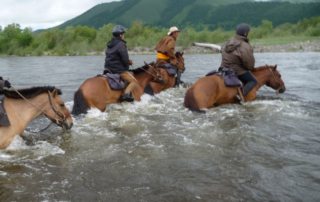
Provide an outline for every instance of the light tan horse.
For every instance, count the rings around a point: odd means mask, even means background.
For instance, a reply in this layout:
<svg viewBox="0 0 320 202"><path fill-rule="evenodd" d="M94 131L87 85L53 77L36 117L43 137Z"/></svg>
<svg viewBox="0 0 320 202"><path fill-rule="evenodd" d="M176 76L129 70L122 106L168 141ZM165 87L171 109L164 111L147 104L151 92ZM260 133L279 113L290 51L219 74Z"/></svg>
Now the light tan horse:
<svg viewBox="0 0 320 202"><path fill-rule="evenodd" d="M88 109L92 108L96 108L103 112L106 108L108 104L120 102L120 98L124 90L114 90L110 87L108 82L106 78L99 76L95 76L84 81L74 95L74 103L72 111L72 115L78 115L84 113L86 113ZM152 81L159 82L163 82L158 69L151 65L146 65L131 71L138 82L139 85L132 93L135 101L139 101L144 91L144 87Z"/></svg>
<svg viewBox="0 0 320 202"><path fill-rule="evenodd" d="M65 129L70 129L73 124L73 120L70 113L66 107L60 96L62 91L54 87L46 86L48 87L35 87L27 89L21 89L17 91L4 91L5 96L4 102L4 106L10 122L10 126L4 127L0 126L0 149L6 148L9 145L16 135L23 135L23 132L30 122L39 116L44 115L54 123L61 127Z"/></svg>
<svg viewBox="0 0 320 202"><path fill-rule="evenodd" d="M164 62L161 61L155 64L155 66L160 69L160 74L164 82L163 83L155 82L150 82L149 86L146 87L145 92L152 95L155 94L159 93L164 90L174 87L176 84L176 78L174 75L170 75L167 70L163 67ZM184 71L185 70L185 66L184 61L183 52L176 52L175 57L176 55L177 60L177 64L178 68Z"/></svg>
<svg viewBox="0 0 320 202"><path fill-rule="evenodd" d="M203 109L230 103L235 103L239 102L236 98L238 91L238 87L226 87L223 78L217 74L209 76L203 77L196 81L186 92L184 102L184 106L192 110L197 111L201 111ZM255 77L257 81L257 85L250 92L245 98L246 101L251 101L256 99L256 93L262 86L266 85L271 88L276 90L277 92L282 93L285 91L285 86L280 74L277 69L277 65L273 66L266 65L264 66L255 68L252 72Z"/></svg>

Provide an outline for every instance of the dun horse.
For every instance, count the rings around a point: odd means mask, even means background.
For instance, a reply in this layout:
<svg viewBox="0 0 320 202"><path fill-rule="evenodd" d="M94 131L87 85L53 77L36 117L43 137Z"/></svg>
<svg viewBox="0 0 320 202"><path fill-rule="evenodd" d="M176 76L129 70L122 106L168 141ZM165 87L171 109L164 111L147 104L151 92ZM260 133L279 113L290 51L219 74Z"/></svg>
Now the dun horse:
<svg viewBox="0 0 320 202"><path fill-rule="evenodd" d="M174 75L170 75L165 67L163 66L164 62L160 62L162 61L159 62L154 65L160 70L160 74L164 82L163 83L155 82L150 82L149 87L148 85L145 91L145 92L149 94L155 94L159 93L164 90L174 87L176 84L176 78ZM176 56L178 63L177 65L179 69L185 70L183 54L183 52L176 52L175 56Z"/></svg>
<svg viewBox="0 0 320 202"><path fill-rule="evenodd" d="M225 86L223 78L217 75L213 75L209 76L203 77L198 80L187 90L184 101L184 106L192 110L199 111L203 109L225 104L238 102L236 98L238 91L238 87L227 87ZM285 86L280 74L275 66L270 66L266 65L264 66L255 68L252 72L256 78L258 83L254 88L245 98L246 101L251 101L256 99L256 93L262 85L266 85L271 88L276 90L277 92L282 93L285 91Z"/></svg>
<svg viewBox="0 0 320 202"><path fill-rule="evenodd" d="M4 103L4 107L6 111L8 118L10 122L10 126L5 127L0 125L0 149L6 148L10 144L14 138L17 134L23 135L23 131L31 121L42 114L59 126L65 129L69 129L73 126L73 121L69 111L65 106L60 96L62 92L54 87L33 87L35 88L17 90L17 92L13 91L4 91L5 96Z"/></svg>
<svg viewBox="0 0 320 202"><path fill-rule="evenodd" d="M88 109L92 108L96 108L101 111L105 111L107 105L112 103L116 103L120 102L120 98L124 90L114 90L110 87L108 82L106 78L100 76L96 76L88 79L84 81L74 95L74 104L72 114L77 115L82 113L86 113ZM138 82L139 86L132 93L135 101L139 101L144 91L145 86L151 82L149 81L162 82L162 78L161 77L158 69L153 66L149 65L144 66L133 70L134 76Z"/></svg>

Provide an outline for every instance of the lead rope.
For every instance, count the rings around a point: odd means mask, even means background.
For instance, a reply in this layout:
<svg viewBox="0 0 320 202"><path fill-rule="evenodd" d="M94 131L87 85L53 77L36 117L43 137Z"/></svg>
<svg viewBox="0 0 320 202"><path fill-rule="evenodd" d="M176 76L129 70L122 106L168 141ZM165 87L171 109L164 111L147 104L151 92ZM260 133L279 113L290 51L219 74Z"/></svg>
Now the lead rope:
<svg viewBox="0 0 320 202"><path fill-rule="evenodd" d="M44 111L35 105L31 102L16 89L12 86L11 85L11 89L12 89L23 99L29 104L41 112L44 113ZM50 124L49 122L49 125L42 129L37 132L42 132L48 129L53 123L52 121ZM26 128L25 130L29 132L30 132L34 133L35 131L30 130Z"/></svg>

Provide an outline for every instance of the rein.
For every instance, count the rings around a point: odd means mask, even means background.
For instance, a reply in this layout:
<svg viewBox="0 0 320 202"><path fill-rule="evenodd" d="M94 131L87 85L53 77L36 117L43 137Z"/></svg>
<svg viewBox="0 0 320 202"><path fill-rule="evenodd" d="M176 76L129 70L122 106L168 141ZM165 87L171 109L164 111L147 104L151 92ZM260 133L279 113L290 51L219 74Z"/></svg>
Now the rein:
<svg viewBox="0 0 320 202"><path fill-rule="evenodd" d="M157 78L158 75L155 75L147 70L146 70L142 68L143 71L150 75L154 78ZM147 65L149 68L153 68L153 66L150 66L152 65L145 63L147 62L144 62L146 66ZM154 68L155 68L155 67L154 66Z"/></svg>
<svg viewBox="0 0 320 202"><path fill-rule="evenodd" d="M44 110L39 108L39 107L35 105L31 102L16 89L15 88L11 86L12 89L24 100L29 104L35 108L43 114L45 114ZM56 110L52 102L51 95L50 97L50 93L48 90L48 95L49 101L51 108L59 118L62 118L62 121L65 121L66 119L64 115L60 112ZM52 121L49 125L44 128L38 131L41 132L49 128L53 123ZM53 120L55 119L46 115L48 118Z"/></svg>

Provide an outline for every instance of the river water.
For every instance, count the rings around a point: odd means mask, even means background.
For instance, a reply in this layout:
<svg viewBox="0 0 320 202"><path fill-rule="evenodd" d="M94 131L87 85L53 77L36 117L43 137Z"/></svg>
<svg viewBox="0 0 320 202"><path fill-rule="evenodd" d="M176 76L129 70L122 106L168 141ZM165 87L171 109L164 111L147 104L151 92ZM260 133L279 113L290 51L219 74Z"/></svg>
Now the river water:
<svg viewBox="0 0 320 202"><path fill-rule="evenodd" d="M50 122L44 118L39 118L30 125L25 133L27 142L18 137L6 150L0 150L0 201L320 201L320 78L320 53L257 53L256 55L257 66L267 64L277 64L288 91L277 96L272 89L265 87L260 90L256 101L239 105L233 104L210 109L204 114L195 113L183 108L183 101L186 88L182 87L168 90L153 97L144 94L141 102L110 105L104 113L92 109L85 117L75 119L75 125L70 132L63 132L60 128L53 126L41 133L37 132ZM102 72L104 56L88 56L86 57L0 57L0 73L4 78L8 78L16 88L50 85L54 85L63 91L63 99L71 110L73 103L72 98L74 93L83 80ZM209 55L185 55L186 69L182 79L190 83L219 66L221 58L219 54ZM132 55L136 67L155 59L152 55Z"/></svg>

